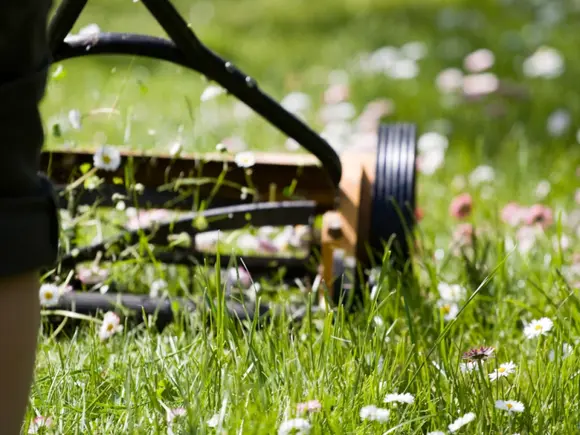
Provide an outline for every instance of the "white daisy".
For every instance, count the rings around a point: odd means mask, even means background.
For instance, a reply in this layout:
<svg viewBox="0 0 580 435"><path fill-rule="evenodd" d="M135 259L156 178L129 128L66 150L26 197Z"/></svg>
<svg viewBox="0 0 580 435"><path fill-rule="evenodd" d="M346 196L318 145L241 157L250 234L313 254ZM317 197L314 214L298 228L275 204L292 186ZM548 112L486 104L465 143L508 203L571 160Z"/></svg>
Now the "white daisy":
<svg viewBox="0 0 580 435"><path fill-rule="evenodd" d="M470 412L463 415L464 416L458 418L452 423L448 426L449 431L453 433L457 431L462 427L466 425L475 419L476 415L472 412Z"/></svg>
<svg viewBox="0 0 580 435"><path fill-rule="evenodd" d="M207 425L212 428L216 428L219 424L219 414L215 414L207 421Z"/></svg>
<svg viewBox="0 0 580 435"><path fill-rule="evenodd" d="M45 430L52 427L54 423L53 419L51 417L37 416L31 422L28 430L28 434L44 433L44 429Z"/></svg>
<svg viewBox="0 0 580 435"><path fill-rule="evenodd" d="M468 373L474 371L478 366L476 361L467 361L469 362L459 364L460 371L463 373Z"/></svg>
<svg viewBox="0 0 580 435"><path fill-rule="evenodd" d="M464 68L470 72L481 72L486 70L492 67L495 62L495 58L494 54L491 50L487 49L478 49L465 57L464 62Z"/></svg>
<svg viewBox="0 0 580 435"><path fill-rule="evenodd" d="M282 435L295 434L299 435L302 434L306 434L310 432L311 426L310 422L308 420L301 418L296 418L290 420L284 421L280 426L278 431L278 435Z"/></svg>
<svg viewBox="0 0 580 435"><path fill-rule="evenodd" d="M240 152L236 154L234 160L237 165L238 166L242 168L249 168L255 165L256 162L254 154L252 152L244 151L245 152Z"/></svg>
<svg viewBox="0 0 580 435"><path fill-rule="evenodd" d="M570 344L566 343L563 343L562 348L561 358L564 359L568 357L573 352L573 348ZM554 362L555 358L555 351L551 350L549 354L549 360Z"/></svg>
<svg viewBox="0 0 580 435"><path fill-rule="evenodd" d="M187 415L186 414L186 409L182 407L177 407L179 408L169 409L167 412L167 420L168 422L172 422L175 418L183 416Z"/></svg>
<svg viewBox="0 0 580 435"><path fill-rule="evenodd" d="M369 405L361 408L359 413L361 420L377 421L383 423L388 421L391 412L387 409L377 407L373 405Z"/></svg>
<svg viewBox="0 0 580 435"><path fill-rule="evenodd" d="M167 282L162 279L157 279L151 283L150 290L150 297L155 298L159 297L160 293L164 291L168 286Z"/></svg>
<svg viewBox="0 0 580 435"><path fill-rule="evenodd" d="M542 317L544 318L532 320L529 324L525 326L524 330L524 334L526 338L531 339L537 337L541 335L546 335L553 328L553 324L552 320L546 317Z"/></svg>
<svg viewBox="0 0 580 435"><path fill-rule="evenodd" d="M55 306L58 302L60 297L61 291L57 285L53 284L45 283L40 286L39 293L40 302L42 306Z"/></svg>
<svg viewBox="0 0 580 435"><path fill-rule="evenodd" d="M439 300L437 304L440 310L443 315L445 321L449 321L456 318L459 311L459 307L456 303L443 300Z"/></svg>
<svg viewBox="0 0 580 435"><path fill-rule="evenodd" d="M173 141L169 146L169 152L170 156L175 157L179 156L182 150L182 146L181 142L177 141Z"/></svg>
<svg viewBox="0 0 580 435"><path fill-rule="evenodd" d="M565 63L563 58L559 51L550 47L544 46L540 48L523 62L523 71L526 76L531 77L537 77L551 79L558 77L565 71Z"/></svg>
<svg viewBox="0 0 580 435"><path fill-rule="evenodd" d="M303 112L311 108L311 99L309 95L302 92L291 92L283 98L280 104L283 108L292 113L298 113Z"/></svg>
<svg viewBox="0 0 580 435"><path fill-rule="evenodd" d="M69 121L72 127L77 130L80 130L82 126L81 124L82 116L79 110L75 109L69 111L68 116Z"/></svg>
<svg viewBox="0 0 580 435"><path fill-rule="evenodd" d="M511 361L507 363L502 363L498 368L488 375L491 381L494 381L501 377L506 377L511 374L515 372L516 366L516 364Z"/></svg>
<svg viewBox="0 0 580 435"><path fill-rule="evenodd" d="M201 102L205 102L215 98L220 95L226 92L225 91L224 89L218 86L214 85L210 85L205 88L200 97Z"/></svg>
<svg viewBox="0 0 580 435"><path fill-rule="evenodd" d="M435 431L431 432L428 432L427 435L444 435L446 434L442 431Z"/></svg>
<svg viewBox="0 0 580 435"><path fill-rule="evenodd" d="M438 285L438 291L442 300L450 302L458 302L464 298L466 294L466 289L458 284L451 284L440 282Z"/></svg>
<svg viewBox="0 0 580 435"><path fill-rule="evenodd" d="M449 68L442 71L437 75L436 80L436 84L440 91L444 93L450 93L458 90L462 88L463 82L463 72L456 68Z"/></svg>
<svg viewBox="0 0 580 435"><path fill-rule="evenodd" d="M114 334L123 330L123 325L120 324L120 319L118 315L110 311L105 313L101 327L99 331L99 338L103 341L109 338L114 335Z"/></svg>
<svg viewBox="0 0 580 435"><path fill-rule="evenodd" d="M93 163L96 168L108 171L115 171L119 168L121 161L121 156L119 150L114 147L106 145L103 145L98 149L93 158Z"/></svg>
<svg viewBox="0 0 580 435"><path fill-rule="evenodd" d="M495 403L495 408L502 410L508 411L508 413L518 412L520 413L524 411L525 407L523 403L518 401L514 401L510 400L506 401L501 400L497 400Z"/></svg>
<svg viewBox="0 0 580 435"><path fill-rule="evenodd" d="M395 402L411 404L414 403L414 397L412 394L408 393L401 394L395 393L391 394L387 394L383 402L388 403Z"/></svg>
<svg viewBox="0 0 580 435"><path fill-rule="evenodd" d="M492 166L484 165L480 165L471 172L469 176L469 183L473 186L478 186L485 183L492 183L495 179L495 171Z"/></svg>
<svg viewBox="0 0 580 435"><path fill-rule="evenodd" d="M477 97L494 93L499 89L499 80L495 74L489 73L478 73L476 74L471 74L464 77L463 82L463 90L465 95L472 97Z"/></svg>

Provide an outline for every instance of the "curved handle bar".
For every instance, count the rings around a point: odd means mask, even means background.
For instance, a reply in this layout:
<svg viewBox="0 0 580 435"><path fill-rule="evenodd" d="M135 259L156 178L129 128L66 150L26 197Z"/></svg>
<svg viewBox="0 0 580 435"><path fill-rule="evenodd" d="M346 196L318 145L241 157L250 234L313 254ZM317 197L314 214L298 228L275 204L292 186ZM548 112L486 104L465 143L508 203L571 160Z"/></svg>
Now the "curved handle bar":
<svg viewBox="0 0 580 435"><path fill-rule="evenodd" d="M334 185L338 187L342 173L340 158L331 146L319 135L266 94L260 90L255 80L245 74L230 62L224 60L201 43L171 3L167 0L146 0L142 1L173 41L142 35L110 33L90 35L68 42L64 41L66 35L75 22L87 1L64 0L57 11L49 29L49 37L54 61L94 54L124 54L144 56L172 62L197 71L219 84L283 133L292 138L318 158L327 172Z"/></svg>

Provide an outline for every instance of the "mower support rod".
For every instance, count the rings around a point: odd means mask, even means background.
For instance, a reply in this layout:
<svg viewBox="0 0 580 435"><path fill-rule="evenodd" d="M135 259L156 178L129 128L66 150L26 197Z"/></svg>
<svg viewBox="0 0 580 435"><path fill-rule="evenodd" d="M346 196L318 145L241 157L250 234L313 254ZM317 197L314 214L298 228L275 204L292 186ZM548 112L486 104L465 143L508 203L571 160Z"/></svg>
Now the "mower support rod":
<svg viewBox="0 0 580 435"><path fill-rule="evenodd" d="M191 300L184 298L152 298L148 296L143 296L124 293L110 293L106 294L70 291L63 294L56 305L50 307L46 307L47 311L68 311L86 315L95 315L100 312L114 311L118 313L128 311L140 321L146 316L157 316L157 325L162 325L163 327L174 320L174 307L191 313L198 309L197 305ZM229 302L226 308L229 315L242 321L252 319L254 315L264 316L270 312L270 307L265 304L261 304L256 308L253 303Z"/></svg>

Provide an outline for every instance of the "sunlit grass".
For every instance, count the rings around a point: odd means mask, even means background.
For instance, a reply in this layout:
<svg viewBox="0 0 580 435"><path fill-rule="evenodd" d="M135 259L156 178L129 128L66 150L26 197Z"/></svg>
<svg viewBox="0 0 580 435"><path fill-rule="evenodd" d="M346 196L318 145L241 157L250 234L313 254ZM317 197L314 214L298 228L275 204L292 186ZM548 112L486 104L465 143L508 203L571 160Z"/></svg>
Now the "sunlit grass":
<svg viewBox="0 0 580 435"><path fill-rule="evenodd" d="M351 99L358 114L367 103L378 98L392 98L396 111L383 119L417 122L421 131L440 131L451 138L444 165L433 176L419 176L419 205L426 215L418 228L413 274L403 274L384 265L377 283L364 286L365 308L352 314L341 309L313 313L296 325L284 314L265 324L237 322L223 315L224 281L211 267L199 267L192 277L188 270L156 264L144 266L143 253L113 266L111 276L132 292L147 294L156 280L164 279L171 295L204 297L218 304L193 314L179 314L177 320L160 333L150 323L127 328L103 342L98 339L99 319L79 321L82 327L54 340L47 322L43 327L28 422L38 415L52 418L55 433L191 433L276 434L283 421L304 418L314 434L403 434L450 433L449 424L472 411L476 417L457 433L510 434L565 434L577 432L579 307L577 204L574 200L580 156L576 144L579 111L576 79L578 68L578 8L572 1L560 4L566 18L558 24L545 24L547 3L447 2L402 3L375 0L313 1L215 1L178 4L206 43L250 74L279 101L290 91L305 91L314 101L305 118L319 131L325 127L317 114L332 70L344 70L349 78ZM285 138L259 119L235 119L234 99L224 95L201 104L200 97L207 84L200 77L175 67L137 59L89 58L55 66L44 105L49 147L94 148L102 144L166 152L179 140L185 151L211 151L227 137L242 137L250 150L284 150ZM440 96L434 78L445 67L461 67L464 55L482 46L495 52L494 74L527 88L527 100L497 95L470 102ZM361 73L354 64L358 54L412 41L424 41L428 52L415 79L403 80ZM78 27L95 21L102 29L160 34L140 2L92 1ZM554 225L534 236L530 251L521 251L526 238L501 220L501 209L512 200L527 206L538 202L553 208ZM540 43L558 47L566 61L566 72L556 80L533 80L522 75L521 63ZM316 296L262 281L263 294L253 296L273 299L275 289L287 303L316 304ZM449 207L453 196L467 192L473 197L473 213L461 223L450 216ZM546 131L547 116L560 107L570 112L571 126L559 137ZM461 251L453 245L460 223L474 224L476 237L474 245ZM532 319L551 318L554 328L529 340L523 330ZM480 346L494 347L493 358L468 366L462 354ZM465 294L452 303L442 300L441 282L463 286ZM496 169L492 179L477 185L468 176L481 163ZM361 419L360 409L369 405L387 409L381 422ZM495 407L498 400L523 402L524 412L510 414ZM511 360L516 371L491 382L489 374ZM384 403L387 394L412 393L413 403ZM88 208L85 221L98 218L105 235L113 235L113 226ZM86 114L78 131L69 124L70 109ZM491 118L486 109L490 103L506 105L505 115ZM223 254L240 247L228 234L220 241ZM126 209L120 208L106 217L118 225L126 222ZM98 235L92 223L79 240L85 243ZM298 413L298 404L316 400L313 412ZM549 193L541 193L536 186L547 180ZM451 12L446 6L456 6L464 15ZM456 308L456 318L444 318Z"/></svg>

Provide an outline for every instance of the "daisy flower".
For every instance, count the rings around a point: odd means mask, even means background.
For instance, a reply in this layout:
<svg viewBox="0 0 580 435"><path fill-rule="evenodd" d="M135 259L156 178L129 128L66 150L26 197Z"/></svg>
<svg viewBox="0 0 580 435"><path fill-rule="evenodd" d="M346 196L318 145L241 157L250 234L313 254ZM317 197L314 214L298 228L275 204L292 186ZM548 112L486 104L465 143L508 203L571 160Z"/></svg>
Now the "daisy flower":
<svg viewBox="0 0 580 435"><path fill-rule="evenodd" d="M168 286L167 282L165 280L161 279L157 279L151 283L150 290L150 297L153 298L157 298Z"/></svg>
<svg viewBox="0 0 580 435"><path fill-rule="evenodd" d="M116 171L119 167L121 163L121 156L119 150L112 146L104 145L99 148L95 154L93 158L93 163L96 168L108 171Z"/></svg>
<svg viewBox="0 0 580 435"><path fill-rule="evenodd" d="M498 368L488 375L491 381L494 381L501 377L506 377L511 374L515 372L516 366L516 364L511 361L509 362L500 364L499 368Z"/></svg>
<svg viewBox="0 0 580 435"><path fill-rule="evenodd" d="M30 425L28 430L28 434L36 434L41 432L46 429L47 429L53 426L53 420L51 417L37 416L32 421Z"/></svg>
<svg viewBox="0 0 580 435"><path fill-rule="evenodd" d="M402 403L412 404L414 401L414 397L412 394L408 393L401 394L395 393L391 394L387 394L387 395L384 400L385 403L397 402Z"/></svg>
<svg viewBox="0 0 580 435"><path fill-rule="evenodd" d="M167 415L167 420L168 422L172 422L175 418L183 416L187 415L186 414L186 409L182 407L172 409L168 410Z"/></svg>
<svg viewBox="0 0 580 435"><path fill-rule="evenodd" d="M61 292L59 287L54 284L45 283L40 286L39 293L39 297L41 305L46 307L53 306L57 305L60 297Z"/></svg>
<svg viewBox="0 0 580 435"><path fill-rule="evenodd" d="M564 359L568 357L573 352L573 348L570 344L566 343L563 343L562 348L561 358ZM555 351L551 350L549 354L549 360L554 362L555 358Z"/></svg>
<svg viewBox="0 0 580 435"><path fill-rule="evenodd" d="M478 186L485 183L490 183L494 181L495 177L495 170L491 166L485 165L480 165L473 170L469 175L468 180L469 178L469 183L473 186Z"/></svg>
<svg viewBox="0 0 580 435"><path fill-rule="evenodd" d="M109 338L114 335L114 334L123 330L123 325L120 324L120 319L118 315L110 311L105 313L102 324L99 331L99 338L103 341Z"/></svg>
<svg viewBox="0 0 580 435"><path fill-rule="evenodd" d="M222 88L218 86L214 85L210 85L205 88L200 97L200 101L205 102L213 99L220 95L224 94L225 90Z"/></svg>
<svg viewBox="0 0 580 435"><path fill-rule="evenodd" d="M446 434L442 431L435 431L431 432L428 432L427 435L444 435Z"/></svg>
<svg viewBox="0 0 580 435"><path fill-rule="evenodd" d="M551 209L540 204L535 204L528 209L524 218L526 225L538 225L543 228L549 227L553 222L553 213Z"/></svg>
<svg viewBox="0 0 580 435"><path fill-rule="evenodd" d="M458 418L452 423L448 426L449 432L453 433L457 431L462 427L466 425L474 420L476 416L474 412L470 412L463 415L464 416Z"/></svg>
<svg viewBox="0 0 580 435"><path fill-rule="evenodd" d="M473 361L467 361L469 362L459 364L460 371L463 373L467 373L471 372L477 368L477 362Z"/></svg>
<svg viewBox="0 0 580 435"><path fill-rule="evenodd" d="M308 420L301 418L296 418L290 420L284 421L280 426L278 431L278 435L288 435L292 433L299 435L302 434L306 434L310 432L311 426L310 422Z"/></svg>
<svg viewBox="0 0 580 435"><path fill-rule="evenodd" d="M212 428L216 428L219 424L219 414L215 414L207 421L207 425Z"/></svg>
<svg viewBox="0 0 580 435"><path fill-rule="evenodd" d="M466 294L466 289L458 284L450 284L442 282L438 284L438 291L442 300L450 302L458 302L464 298Z"/></svg>
<svg viewBox="0 0 580 435"><path fill-rule="evenodd" d="M524 329L524 334L527 339L535 338L541 335L546 335L553 328L553 324L552 320L546 317L542 317L544 318L532 320Z"/></svg>
<svg viewBox="0 0 580 435"><path fill-rule="evenodd" d="M243 168L250 168L255 165L256 162L255 157L253 153L248 151L242 151L244 152L240 152L235 155L234 160L237 166Z"/></svg>
<svg viewBox="0 0 580 435"><path fill-rule="evenodd" d="M496 408L500 410L504 410L511 414L511 413L516 412L520 413L524 411L525 407L523 403L518 401L514 401L510 400L506 401L501 400L497 400L495 403L495 408Z"/></svg>
<svg viewBox="0 0 580 435"><path fill-rule="evenodd" d="M450 215L458 219L463 219L467 217L471 214L473 206L473 201L471 195L468 193L463 193L454 198L451 203L450 208Z"/></svg>
<svg viewBox="0 0 580 435"><path fill-rule="evenodd" d="M315 399L303 403L299 403L297 406L297 412L299 413L310 412L314 412L319 411L322 407L321 402Z"/></svg>
<svg viewBox="0 0 580 435"><path fill-rule="evenodd" d="M501 217L502 221L513 227L517 226L522 223L527 216L527 209L518 204L514 202L510 202L504 206L501 212Z"/></svg>
<svg viewBox="0 0 580 435"><path fill-rule="evenodd" d="M459 312L459 308L456 303L450 302L444 300L440 300L437 305L443 315L445 321L449 321L455 319Z"/></svg>
<svg viewBox="0 0 580 435"><path fill-rule="evenodd" d="M361 419L364 420L375 421L383 423L389 420L390 414L390 410L382 408L379 408L373 405L369 405L361 408L359 414Z"/></svg>

